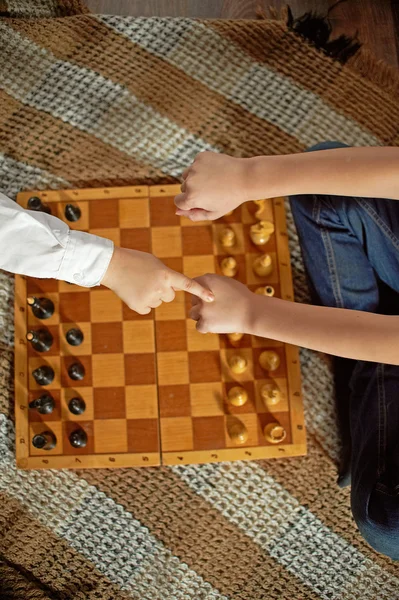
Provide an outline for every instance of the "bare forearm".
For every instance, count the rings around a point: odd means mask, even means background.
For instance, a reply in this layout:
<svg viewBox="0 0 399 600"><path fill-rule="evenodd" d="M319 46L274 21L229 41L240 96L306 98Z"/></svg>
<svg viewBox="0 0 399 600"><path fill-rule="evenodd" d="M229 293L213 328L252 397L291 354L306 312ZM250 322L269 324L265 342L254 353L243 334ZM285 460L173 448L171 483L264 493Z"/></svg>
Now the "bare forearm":
<svg viewBox="0 0 399 600"><path fill-rule="evenodd" d="M399 199L399 147L362 147L360 148L346 148L270 157L257 157L250 159L249 194L252 199L264 197L270 195L271 185L271 172L275 196L283 196L305 194L313 194L369 197Z"/></svg>
<svg viewBox="0 0 399 600"><path fill-rule="evenodd" d="M248 327L248 333L267 338L273 339L338 356L373 362L399 365L399 317L380 315L358 311L334 308L314 306L290 302L274 298L265 298L261 296L256 296L252 300L250 323Z"/></svg>

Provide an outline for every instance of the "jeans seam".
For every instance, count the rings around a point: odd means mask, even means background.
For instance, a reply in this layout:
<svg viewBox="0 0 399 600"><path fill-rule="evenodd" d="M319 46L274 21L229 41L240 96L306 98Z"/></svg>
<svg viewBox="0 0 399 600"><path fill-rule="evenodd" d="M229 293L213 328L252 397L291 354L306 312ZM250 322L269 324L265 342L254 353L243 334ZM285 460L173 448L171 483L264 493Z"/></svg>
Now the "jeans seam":
<svg viewBox="0 0 399 600"><path fill-rule="evenodd" d="M380 228L382 232L393 244L398 251L399 249L399 239L394 235L390 229L383 220L378 214L370 205L366 200L359 198L355 198L355 200L363 210L365 210L378 227Z"/></svg>
<svg viewBox="0 0 399 600"><path fill-rule="evenodd" d="M386 445L386 426L387 422L384 380L384 364L378 364L377 369L377 384L378 406L378 471L377 476L379 477L384 473L385 469Z"/></svg>

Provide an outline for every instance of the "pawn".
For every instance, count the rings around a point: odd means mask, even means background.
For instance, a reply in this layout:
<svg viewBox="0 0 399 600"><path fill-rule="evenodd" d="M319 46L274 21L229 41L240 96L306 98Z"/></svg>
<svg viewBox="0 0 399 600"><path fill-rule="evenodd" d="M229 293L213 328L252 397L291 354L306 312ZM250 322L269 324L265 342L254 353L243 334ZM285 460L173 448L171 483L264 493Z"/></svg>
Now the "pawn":
<svg viewBox="0 0 399 600"><path fill-rule="evenodd" d="M266 425L263 432L265 439L271 443L277 444L283 441L286 437L286 432L284 428L277 422L273 422Z"/></svg>
<svg viewBox="0 0 399 600"><path fill-rule="evenodd" d="M221 231L220 236L220 241L223 247L228 248L232 247L235 245L236 241L236 235L233 229L229 228L230 227L226 227Z"/></svg>
<svg viewBox="0 0 399 600"><path fill-rule="evenodd" d="M262 286L264 287L260 287L255 290L255 294L268 296L269 297L273 297L275 293L275 291L273 287L271 286Z"/></svg>
<svg viewBox="0 0 399 600"><path fill-rule="evenodd" d="M244 388L237 386L235 386L229 390L228 395L228 399L230 403L234 406L242 406L247 402L248 398L248 394Z"/></svg>
<svg viewBox="0 0 399 600"><path fill-rule="evenodd" d="M269 221L259 221L259 222L251 226L250 231L250 236L253 243L257 245L265 245L269 240L275 229L273 223Z"/></svg>
<svg viewBox="0 0 399 600"><path fill-rule="evenodd" d="M49 365L43 365L33 370L32 375L35 380L37 384L43 386L51 384L54 379L55 375L54 370Z"/></svg>
<svg viewBox="0 0 399 600"><path fill-rule="evenodd" d="M236 259L232 257L225 257L221 262L221 267L222 273L224 276L233 277L236 275L238 268Z"/></svg>
<svg viewBox="0 0 399 600"><path fill-rule="evenodd" d="M83 343L84 337L83 333L80 329L76 328L71 328L71 329L67 331L66 336L65 336L68 343L69 344L73 346L78 346Z"/></svg>
<svg viewBox="0 0 399 600"><path fill-rule="evenodd" d="M27 203L27 209L35 211L44 212L48 214L51 214L51 210L49 206L48 205L43 203L42 200L38 197L30 197Z"/></svg>
<svg viewBox="0 0 399 600"><path fill-rule="evenodd" d="M261 353L259 357L259 363L262 368L266 371L275 371L280 365L280 359L279 355L275 352L266 350Z"/></svg>
<svg viewBox="0 0 399 600"><path fill-rule="evenodd" d="M32 439L32 444L35 448L48 451L53 449L56 445L56 436L52 432L48 431L44 431L39 434L36 434Z"/></svg>
<svg viewBox="0 0 399 600"><path fill-rule="evenodd" d="M243 423L239 420L235 420L228 428L228 433L230 438L234 444L241 445L246 443L248 439L248 433L247 429Z"/></svg>
<svg viewBox="0 0 399 600"><path fill-rule="evenodd" d="M81 209L77 206L70 204L66 204L64 213L66 219L71 222L75 222L79 220L81 216Z"/></svg>
<svg viewBox="0 0 399 600"><path fill-rule="evenodd" d="M281 393L279 389L275 384L271 383L267 383L262 386L260 392L261 396L267 407L274 406L280 402L281 398Z"/></svg>
<svg viewBox="0 0 399 600"><path fill-rule="evenodd" d="M26 336L27 339L31 344L34 349L39 352L44 352L50 350L53 343L53 337L51 333L46 329L40 329L36 331L29 331Z"/></svg>
<svg viewBox="0 0 399 600"><path fill-rule="evenodd" d="M76 430L72 432L69 436L69 440L71 445L75 448L84 448L87 444L87 436L86 432L82 429L76 429Z"/></svg>
<svg viewBox="0 0 399 600"><path fill-rule="evenodd" d="M234 374L240 374L244 373L247 368L248 364L246 359L243 356L239 355L233 355L228 359L228 363L231 370Z"/></svg>
<svg viewBox="0 0 399 600"><path fill-rule="evenodd" d="M76 398L73 398L69 401L68 406L69 410L72 414L77 415L83 414L86 408L86 405L83 399L78 397L74 397Z"/></svg>
<svg viewBox="0 0 399 600"><path fill-rule="evenodd" d="M230 342L233 343L240 341L243 338L244 334L242 333L228 333L227 336Z"/></svg>
<svg viewBox="0 0 399 600"><path fill-rule="evenodd" d="M37 298L32 296L27 298L27 303L31 308L33 315L39 319L45 319L49 318L53 315L54 311L54 303L48 298L43 297Z"/></svg>
<svg viewBox="0 0 399 600"><path fill-rule="evenodd" d="M85 370L84 366L80 363L73 363L68 369L68 373L70 378L76 381L82 380L84 378L85 374Z"/></svg>
<svg viewBox="0 0 399 600"><path fill-rule="evenodd" d="M48 394L43 394L43 395L30 402L29 405L30 408L35 409L41 414L51 414L55 407L55 402L52 396Z"/></svg>
<svg viewBox="0 0 399 600"><path fill-rule="evenodd" d="M273 269L272 259L269 254L264 254L257 257L254 261L253 265L253 269L256 275L260 277L264 277L269 276Z"/></svg>

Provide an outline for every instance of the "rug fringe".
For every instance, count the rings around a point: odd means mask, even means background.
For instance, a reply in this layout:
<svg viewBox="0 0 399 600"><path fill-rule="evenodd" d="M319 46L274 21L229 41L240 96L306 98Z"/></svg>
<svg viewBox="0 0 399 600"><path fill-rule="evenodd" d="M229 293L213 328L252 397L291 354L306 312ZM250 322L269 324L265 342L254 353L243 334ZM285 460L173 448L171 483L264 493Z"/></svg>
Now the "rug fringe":
<svg viewBox="0 0 399 600"><path fill-rule="evenodd" d="M362 48L357 54L348 61L347 66L356 71L361 75L388 93L398 97L399 91L399 75L396 69L382 60L378 60L369 49Z"/></svg>

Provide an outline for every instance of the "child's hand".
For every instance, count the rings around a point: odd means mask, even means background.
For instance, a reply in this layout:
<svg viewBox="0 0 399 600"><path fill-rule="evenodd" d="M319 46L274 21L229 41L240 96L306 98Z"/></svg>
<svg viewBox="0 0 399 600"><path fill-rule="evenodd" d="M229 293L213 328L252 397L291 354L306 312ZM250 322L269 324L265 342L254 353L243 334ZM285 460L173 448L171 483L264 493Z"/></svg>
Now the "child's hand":
<svg viewBox="0 0 399 600"><path fill-rule="evenodd" d="M213 296L208 289L195 280L190 279L182 274L174 271L163 264L159 259L148 253L116 247L108 269L101 283L116 293L128 307L140 314L148 314L152 309L157 307L164 302L171 302L175 297L175 291L180 290L186 291L197 296L206 302L212 302Z"/></svg>
<svg viewBox="0 0 399 600"><path fill-rule="evenodd" d="M175 202L177 209L176 214L189 217L193 221L217 219L234 209L249 199L247 188L248 172L251 159L236 158L221 154L206 151L198 154L193 163L183 174L182 193L175 197Z"/></svg>
<svg viewBox="0 0 399 600"><path fill-rule="evenodd" d="M235 280L230 278L212 274L207 274L195 279L200 284L209 289L214 293L215 299L211 304L203 302L198 298L192 298L192 307L190 311L190 317L197 322L197 330L203 333L249 333L251 328L252 314L252 306L255 300L255 294L250 291L245 285Z"/></svg>

